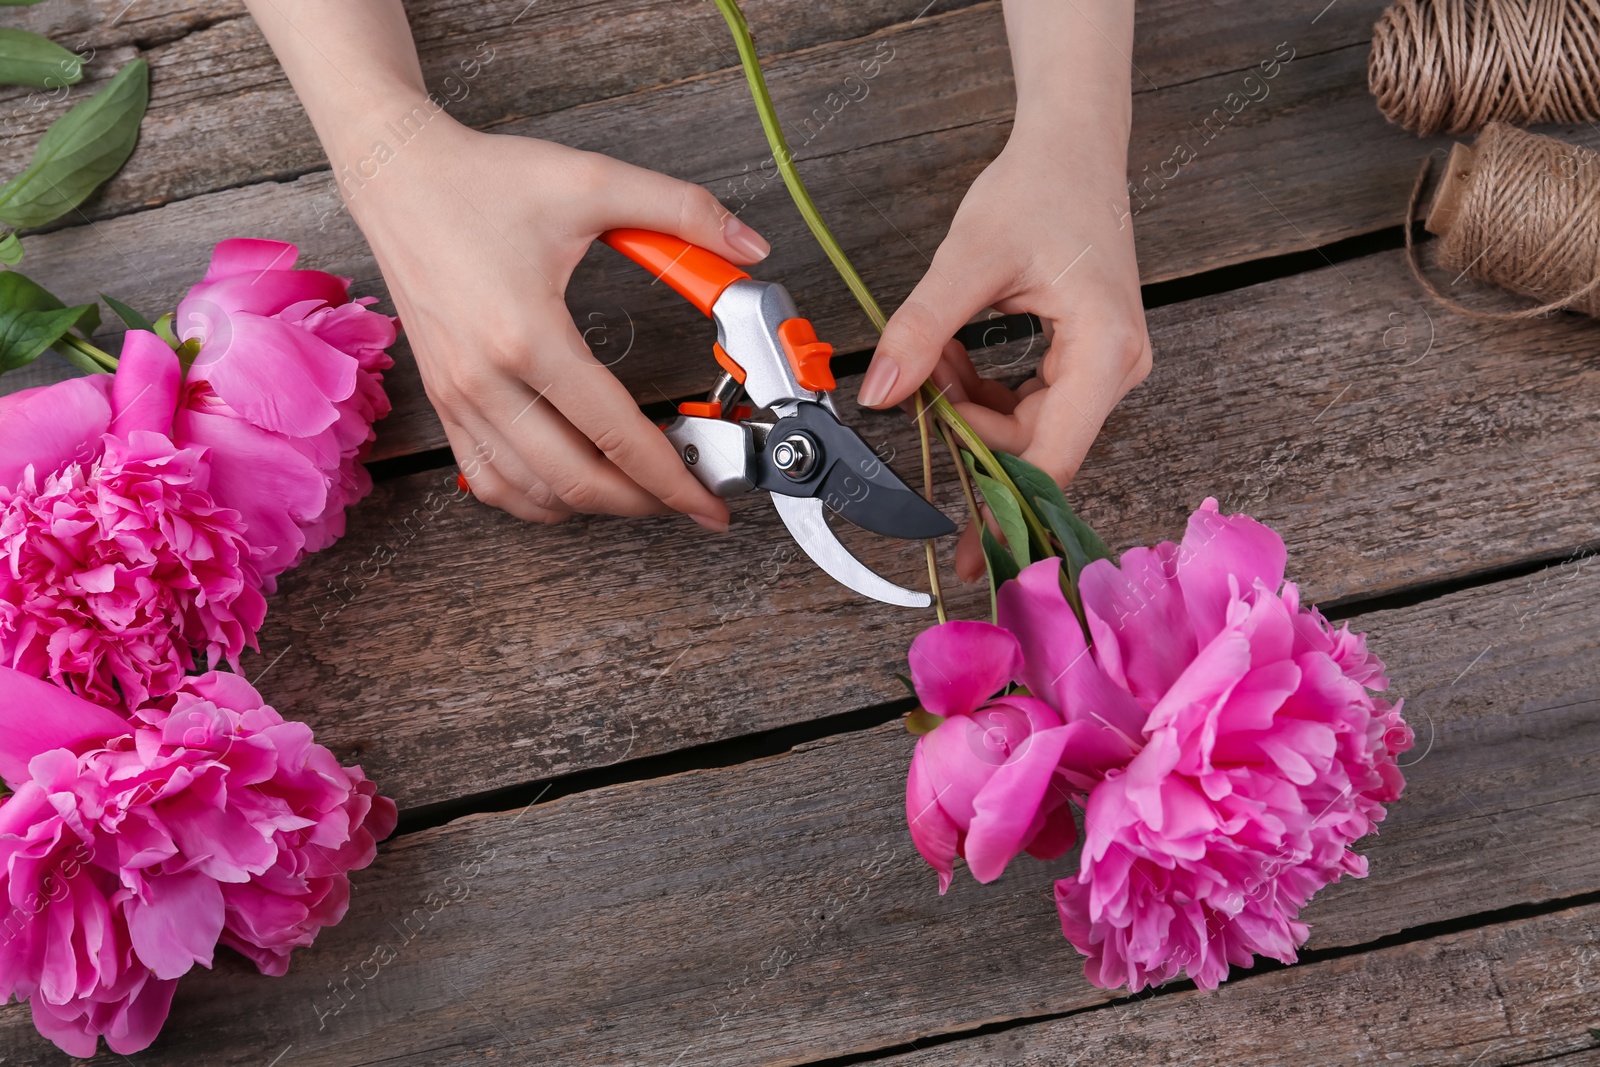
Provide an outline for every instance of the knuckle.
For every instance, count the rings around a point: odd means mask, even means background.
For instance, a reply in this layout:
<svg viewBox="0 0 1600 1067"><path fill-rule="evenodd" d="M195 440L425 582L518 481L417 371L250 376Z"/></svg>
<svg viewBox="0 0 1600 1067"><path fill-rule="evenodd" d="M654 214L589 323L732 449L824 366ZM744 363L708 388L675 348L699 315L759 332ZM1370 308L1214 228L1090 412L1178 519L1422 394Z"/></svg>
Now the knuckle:
<svg viewBox="0 0 1600 1067"><path fill-rule="evenodd" d="M596 480L580 474L574 477L570 477L554 487L561 503L568 509L581 512L593 512L597 510L603 496Z"/></svg>
<svg viewBox="0 0 1600 1067"><path fill-rule="evenodd" d="M707 190L697 185L686 182L682 184L679 208L679 225L682 233L698 232L702 228L719 226L725 211L720 202Z"/></svg>
<svg viewBox="0 0 1600 1067"><path fill-rule="evenodd" d="M538 509L554 512L563 511L565 506L561 497L548 485L542 482L536 482L527 488L523 495L525 499Z"/></svg>
<svg viewBox="0 0 1600 1067"><path fill-rule="evenodd" d="M632 438L623 427L613 426L602 430L591 439L597 449L615 464L622 466L631 458L634 453Z"/></svg>

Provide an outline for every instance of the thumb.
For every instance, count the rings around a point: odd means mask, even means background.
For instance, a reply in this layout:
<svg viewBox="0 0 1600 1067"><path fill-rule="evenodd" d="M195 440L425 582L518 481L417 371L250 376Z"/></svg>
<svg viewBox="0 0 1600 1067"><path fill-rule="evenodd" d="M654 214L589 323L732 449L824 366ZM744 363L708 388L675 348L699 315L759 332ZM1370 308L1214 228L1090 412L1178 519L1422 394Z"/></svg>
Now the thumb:
<svg viewBox="0 0 1600 1067"><path fill-rule="evenodd" d="M904 401L931 375L952 335L988 304L992 294L983 279L974 276L971 264L957 264L954 260L969 258L946 253L949 243L942 245L925 276L887 323L858 393L858 402L867 407L887 407Z"/></svg>
<svg viewBox="0 0 1600 1067"><path fill-rule="evenodd" d="M613 161L617 167L607 181L606 214L600 229L630 226L671 234L714 252L740 265L750 265L763 259L771 252L768 243L753 229L727 210L714 195L701 186L633 165Z"/></svg>

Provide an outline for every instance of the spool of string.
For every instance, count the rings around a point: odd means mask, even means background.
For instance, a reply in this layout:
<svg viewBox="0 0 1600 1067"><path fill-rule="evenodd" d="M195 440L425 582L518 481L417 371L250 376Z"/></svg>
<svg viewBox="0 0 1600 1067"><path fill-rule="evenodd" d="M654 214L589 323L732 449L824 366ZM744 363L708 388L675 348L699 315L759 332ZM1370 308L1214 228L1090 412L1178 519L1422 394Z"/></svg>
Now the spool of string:
<svg viewBox="0 0 1600 1067"><path fill-rule="evenodd" d="M1412 222L1431 161L1425 165L1412 192L1406 219L1406 244L1413 272L1433 296L1456 311L1476 318L1500 320L1532 318L1564 307L1600 317L1600 153L1556 139L1529 133L1499 122L1488 124L1471 149L1455 145L1426 227L1438 235L1438 266L1456 277L1471 276L1539 300L1541 305L1514 312L1487 312L1465 307L1443 294L1421 269L1412 240Z"/></svg>
<svg viewBox="0 0 1600 1067"><path fill-rule="evenodd" d="M1369 61L1369 87L1388 120L1422 135L1475 132L1494 119L1519 124L1584 122L1600 118L1600 0L1396 0L1377 21Z"/></svg>

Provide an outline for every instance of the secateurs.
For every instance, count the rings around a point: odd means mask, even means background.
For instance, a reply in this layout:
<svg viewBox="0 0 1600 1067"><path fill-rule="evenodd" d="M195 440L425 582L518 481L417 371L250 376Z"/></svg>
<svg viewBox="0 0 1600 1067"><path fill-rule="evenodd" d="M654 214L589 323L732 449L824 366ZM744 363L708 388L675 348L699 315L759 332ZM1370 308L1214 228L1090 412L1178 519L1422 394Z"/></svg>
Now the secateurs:
<svg viewBox="0 0 1600 1067"><path fill-rule="evenodd" d="M907 539L939 537L956 530L949 519L901 481L856 433L840 422L831 394L836 385L829 363L833 347L817 339L812 323L800 316L788 291L778 283L759 281L715 253L666 234L640 229L615 229L601 235L601 241L640 264L713 319L718 333L712 352L722 371L704 402L680 403L678 417L661 428L699 481L721 498L758 490L767 491L790 534L813 561L838 582L866 596L900 606L927 607L931 596L893 584L856 559L825 524L824 505L857 526L880 534ZM776 421L754 421L754 414L769 411Z"/></svg>

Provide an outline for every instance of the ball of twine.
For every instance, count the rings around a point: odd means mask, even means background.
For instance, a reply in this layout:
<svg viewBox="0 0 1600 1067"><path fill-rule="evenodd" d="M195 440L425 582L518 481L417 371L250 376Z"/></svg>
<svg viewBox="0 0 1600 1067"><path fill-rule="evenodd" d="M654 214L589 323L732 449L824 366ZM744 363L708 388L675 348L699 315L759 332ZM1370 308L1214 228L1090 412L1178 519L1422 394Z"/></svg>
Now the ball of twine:
<svg viewBox="0 0 1600 1067"><path fill-rule="evenodd" d="M1369 86L1387 119L1419 134L1474 132L1494 119L1521 124L1582 122L1600 118L1600 0L1396 0L1377 21L1369 61Z"/></svg>
<svg viewBox="0 0 1600 1067"><path fill-rule="evenodd" d="M1568 308L1600 317L1600 152L1495 122L1485 128L1474 146L1474 159L1454 217L1438 246L1438 264L1457 278L1470 275L1544 302L1539 306L1513 312L1487 312L1466 308L1444 295L1420 269L1411 240L1412 220L1428 170L1426 164L1413 191L1407 215L1406 240L1413 271L1430 293L1456 311L1476 318L1502 320L1529 318Z"/></svg>

